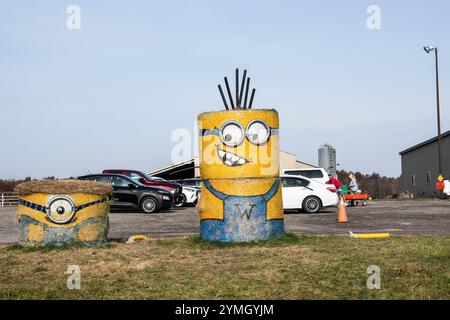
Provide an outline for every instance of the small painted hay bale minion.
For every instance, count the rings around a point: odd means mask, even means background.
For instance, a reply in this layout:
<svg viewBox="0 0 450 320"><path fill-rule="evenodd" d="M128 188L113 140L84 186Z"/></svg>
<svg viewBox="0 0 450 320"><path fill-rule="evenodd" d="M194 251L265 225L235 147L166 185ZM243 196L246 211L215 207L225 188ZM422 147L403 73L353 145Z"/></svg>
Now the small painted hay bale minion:
<svg viewBox="0 0 450 320"><path fill-rule="evenodd" d="M23 183L17 186L15 190L19 195L19 204L17 214L17 219L19 227L19 244L26 246L54 245L58 246L72 244L98 245L106 242L109 225L109 207L112 190L110 186L91 181L71 180L44 180Z"/></svg>
<svg viewBox="0 0 450 320"><path fill-rule="evenodd" d="M219 90L226 109L225 111L203 113L198 116L200 161L200 170L203 183L199 206L201 238L211 241L232 242L245 242L266 239L284 234L284 226L281 187L279 177L279 120L277 111L273 109L251 109L255 91L253 88L248 107L247 108L248 92L250 79L246 77L245 69L241 85L239 81L239 70L236 68L236 95L234 100L226 77L225 82L231 110L220 85Z"/></svg>

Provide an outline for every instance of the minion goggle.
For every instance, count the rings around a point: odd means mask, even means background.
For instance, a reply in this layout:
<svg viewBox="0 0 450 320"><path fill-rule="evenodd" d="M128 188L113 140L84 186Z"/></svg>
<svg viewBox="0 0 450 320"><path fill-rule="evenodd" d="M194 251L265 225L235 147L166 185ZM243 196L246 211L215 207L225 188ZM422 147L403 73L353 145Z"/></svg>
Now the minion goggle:
<svg viewBox="0 0 450 320"><path fill-rule="evenodd" d="M237 121L233 120L228 121L222 124L220 128L208 129L200 129L200 135L202 136L215 135L220 137L222 143L230 147L237 147L247 138L249 142L255 145L264 145L269 139L271 135L278 134L278 128L270 128L265 121L257 119L250 122L245 129L242 124Z"/></svg>
<svg viewBox="0 0 450 320"><path fill-rule="evenodd" d="M106 202L111 199L108 197L95 201L84 204L79 206L75 206L74 201L70 197L63 195L57 195L49 198L46 206L41 205L34 203L21 199L19 199L19 204L32 209L45 213L50 221L57 224L65 224L70 222L78 211L90 206Z"/></svg>

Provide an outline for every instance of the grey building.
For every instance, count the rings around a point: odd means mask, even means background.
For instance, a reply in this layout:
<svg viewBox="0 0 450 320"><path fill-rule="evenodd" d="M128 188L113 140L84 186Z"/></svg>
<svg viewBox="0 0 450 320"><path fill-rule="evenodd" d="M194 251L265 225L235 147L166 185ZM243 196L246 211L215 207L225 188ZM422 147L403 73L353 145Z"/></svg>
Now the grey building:
<svg viewBox="0 0 450 320"><path fill-rule="evenodd" d="M402 172L402 182L403 190L408 192L416 196L437 196L436 184L438 175L438 159L437 152L438 146L437 137L428 140L400 152ZM442 134L442 174L446 180L450 178L450 130Z"/></svg>
<svg viewBox="0 0 450 320"><path fill-rule="evenodd" d="M324 144L319 147L318 152L318 166L326 171L334 177L336 177L336 151L331 145L327 144Z"/></svg>

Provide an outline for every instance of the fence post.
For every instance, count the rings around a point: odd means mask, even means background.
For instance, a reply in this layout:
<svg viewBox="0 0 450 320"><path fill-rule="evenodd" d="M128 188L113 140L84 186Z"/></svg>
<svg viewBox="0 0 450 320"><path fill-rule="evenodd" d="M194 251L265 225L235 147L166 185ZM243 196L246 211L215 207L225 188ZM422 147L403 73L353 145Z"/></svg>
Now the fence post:
<svg viewBox="0 0 450 320"><path fill-rule="evenodd" d="M2 192L1 196L0 207L3 207L4 205L4 195Z"/></svg>

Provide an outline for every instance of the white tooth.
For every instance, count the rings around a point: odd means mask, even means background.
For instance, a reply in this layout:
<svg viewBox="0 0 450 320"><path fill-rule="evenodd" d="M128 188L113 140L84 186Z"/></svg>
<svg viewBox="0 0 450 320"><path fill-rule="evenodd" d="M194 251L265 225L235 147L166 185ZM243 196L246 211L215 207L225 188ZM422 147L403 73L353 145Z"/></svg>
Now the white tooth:
<svg viewBox="0 0 450 320"><path fill-rule="evenodd" d="M245 159L241 158L240 158L238 162L238 164L242 165L245 164Z"/></svg>
<svg viewBox="0 0 450 320"><path fill-rule="evenodd" d="M232 163L227 159L224 163L229 166L232 166Z"/></svg>
<svg viewBox="0 0 450 320"><path fill-rule="evenodd" d="M231 158L232 162L237 162L239 159L239 157L235 155L231 155L233 156Z"/></svg>
<svg viewBox="0 0 450 320"><path fill-rule="evenodd" d="M232 154L228 153L226 153L226 158L227 160L231 160L232 158Z"/></svg>
<svg viewBox="0 0 450 320"><path fill-rule="evenodd" d="M218 151L219 157L223 158L223 157L225 153L223 150L220 150Z"/></svg>

